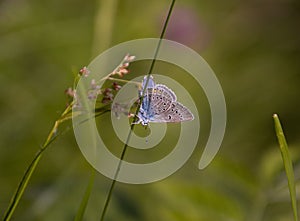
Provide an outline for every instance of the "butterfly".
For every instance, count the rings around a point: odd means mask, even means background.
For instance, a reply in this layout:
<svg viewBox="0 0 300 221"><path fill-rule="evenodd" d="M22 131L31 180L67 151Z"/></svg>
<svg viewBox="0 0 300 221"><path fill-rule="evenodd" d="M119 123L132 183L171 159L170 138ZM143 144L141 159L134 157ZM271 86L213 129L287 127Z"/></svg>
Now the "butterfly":
<svg viewBox="0 0 300 221"><path fill-rule="evenodd" d="M174 92L165 85L161 84L157 84L155 83L152 75L150 75L147 87L144 93L144 89L146 86L148 76L145 76L142 82L142 87L139 91L139 97L141 98L143 97L137 117L139 119L133 124L140 124L147 126L151 122L155 123L168 122L177 122L190 121L194 119L192 112L186 107L177 101L177 98Z"/></svg>

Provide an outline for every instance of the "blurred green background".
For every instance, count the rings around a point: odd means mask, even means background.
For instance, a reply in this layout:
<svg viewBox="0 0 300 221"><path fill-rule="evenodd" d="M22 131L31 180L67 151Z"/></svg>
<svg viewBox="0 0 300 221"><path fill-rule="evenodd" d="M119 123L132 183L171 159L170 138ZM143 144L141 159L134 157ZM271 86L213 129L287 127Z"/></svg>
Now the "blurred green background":
<svg viewBox="0 0 300 221"><path fill-rule="evenodd" d="M178 41L196 50L213 68L224 90L228 111L228 120L226 134L220 151L209 167L202 171L196 168L204 147L209 129L209 112L203 92L190 91L204 114L201 118L203 133L194 154L185 166L167 179L152 184L140 185L116 184L106 220L140 220L151 221L186 220L190 221L265 220L279 221L292 220L292 213L286 179L273 127L272 114L278 113L284 126L293 160L299 198L300 186L300 140L298 135L300 130L300 87L300 2L296 0L209 1L199 0L177 0L168 28L166 38ZM49 1L29 0L1 0L0 5L0 117L0 214L4 213L13 194L26 168L51 129L52 125L65 107L66 99L63 91L73 83L73 72L88 64L98 54L116 44L133 39L159 36L170 1L109 0L104 1L54 0ZM81 154L71 129L48 149L37 168L14 215L12 220L72 220L80 203L90 175L90 167ZM99 220L100 215L111 181L98 173L85 216L85 220ZM136 64L136 70L144 70ZM70 121L65 128L71 127Z"/></svg>

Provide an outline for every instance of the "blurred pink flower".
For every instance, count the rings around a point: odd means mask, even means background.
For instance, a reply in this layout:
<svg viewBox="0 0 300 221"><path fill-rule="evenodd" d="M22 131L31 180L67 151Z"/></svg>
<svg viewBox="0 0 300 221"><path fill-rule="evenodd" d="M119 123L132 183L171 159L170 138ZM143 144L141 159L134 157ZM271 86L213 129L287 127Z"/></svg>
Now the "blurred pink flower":
<svg viewBox="0 0 300 221"><path fill-rule="evenodd" d="M193 48L197 50L202 50L206 48L210 40L210 34L208 30L207 25L200 19L199 14L196 10L191 8L181 7L179 8L175 8L170 19L169 24L166 31L166 38L186 45Z"/></svg>

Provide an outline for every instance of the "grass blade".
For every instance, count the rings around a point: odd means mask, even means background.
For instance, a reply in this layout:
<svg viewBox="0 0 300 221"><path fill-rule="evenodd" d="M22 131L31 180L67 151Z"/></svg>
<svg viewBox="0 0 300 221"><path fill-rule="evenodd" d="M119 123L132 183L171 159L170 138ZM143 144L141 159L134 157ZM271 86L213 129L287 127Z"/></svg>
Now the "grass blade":
<svg viewBox="0 0 300 221"><path fill-rule="evenodd" d="M48 145L44 148L40 149L26 170L20 182L14 195L13 196L8 208L4 215L3 220L4 221L9 221L11 218L14 212L14 211L18 204L24 192L33 173L41 158L42 154L46 149L48 146ZM50 141L49 145L51 143Z"/></svg>
<svg viewBox="0 0 300 221"><path fill-rule="evenodd" d="M40 160L44 152L50 145L58 136L57 131L60 124L65 121L69 119L70 118L64 118L64 116L68 114L72 107L70 104L65 110L61 116L61 118L56 121L45 142L43 145L36 154L35 156L27 168L18 186L16 191L11 200L7 210L6 211L3 217L3 221L9 221L11 218L24 192L28 185L30 179Z"/></svg>
<svg viewBox="0 0 300 221"><path fill-rule="evenodd" d="M88 201L89 201L90 195L92 191L94 182L95 175L95 171L92 167L91 170L91 174L88 185L86 189L85 193L83 197L80 205L77 211L76 217L75 217L74 221L81 221L83 219L84 213L86 209Z"/></svg>
<svg viewBox="0 0 300 221"><path fill-rule="evenodd" d="M279 118L277 114L274 114L273 116L275 127L275 129L282 157L287 177L288 181L288 184L290 195L293 210L294 220L294 221L298 221L297 208L297 202L295 185L293 167L289 152L287 143L282 128Z"/></svg>

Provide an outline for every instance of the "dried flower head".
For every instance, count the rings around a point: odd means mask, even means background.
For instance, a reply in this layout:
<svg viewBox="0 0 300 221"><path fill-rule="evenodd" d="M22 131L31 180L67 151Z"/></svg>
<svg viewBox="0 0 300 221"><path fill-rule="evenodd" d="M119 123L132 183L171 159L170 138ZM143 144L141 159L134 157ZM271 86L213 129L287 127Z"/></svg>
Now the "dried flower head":
<svg viewBox="0 0 300 221"><path fill-rule="evenodd" d="M119 103L115 102L112 106L111 110L114 114L117 119L119 119L122 113L123 114L126 116L130 116L130 113L128 112L129 108L129 104L124 103L123 105L123 103Z"/></svg>
<svg viewBox="0 0 300 221"><path fill-rule="evenodd" d="M111 75L115 75L116 74L120 76L122 78L124 75L129 73L128 67L130 62L132 62L135 58L135 56L130 56L128 53L123 59L120 65L113 71Z"/></svg>
<svg viewBox="0 0 300 221"><path fill-rule="evenodd" d="M84 108L81 104L80 100L86 98L92 102L98 101L102 104L111 104L116 94L123 86L116 82L122 82L127 81L112 77L114 75L118 75L120 78L129 73L128 68L130 64L136 57L131 55L127 54L123 59L119 65L109 74L105 77L98 81L94 79L91 80L88 89L87 89L85 97L77 96L76 91L69 87L65 92L68 97L69 97L68 104L71 104L79 108ZM79 75L84 77L88 77L91 72L86 66L80 69ZM121 105L121 106L113 108L115 109L119 109L115 112L126 114L127 117L131 115L124 108L126 107ZM113 81L109 87L105 88L102 87L104 80L111 80ZM69 101L73 101L72 103Z"/></svg>
<svg viewBox="0 0 300 221"><path fill-rule="evenodd" d="M128 62L132 62L135 58L136 57L128 54L126 54L125 58L124 56L124 61Z"/></svg>
<svg viewBox="0 0 300 221"><path fill-rule="evenodd" d="M73 98L75 95L75 90L74 90L70 87L66 89L65 92L65 93L68 97Z"/></svg>
<svg viewBox="0 0 300 221"><path fill-rule="evenodd" d="M111 95L112 89L110 88L105 88L103 92L102 92L104 96L108 96L110 93Z"/></svg>
<svg viewBox="0 0 300 221"><path fill-rule="evenodd" d="M88 77L89 73L90 75L90 70L88 70L88 69L85 65L84 67L80 69L79 73L81 76Z"/></svg>
<svg viewBox="0 0 300 221"><path fill-rule="evenodd" d="M97 84L95 80L96 79L92 79L90 85L90 89L93 90L99 90L101 88L100 85Z"/></svg>
<svg viewBox="0 0 300 221"><path fill-rule="evenodd" d="M121 84L120 86L117 82L113 82L112 86L115 91L117 91L121 89Z"/></svg>

